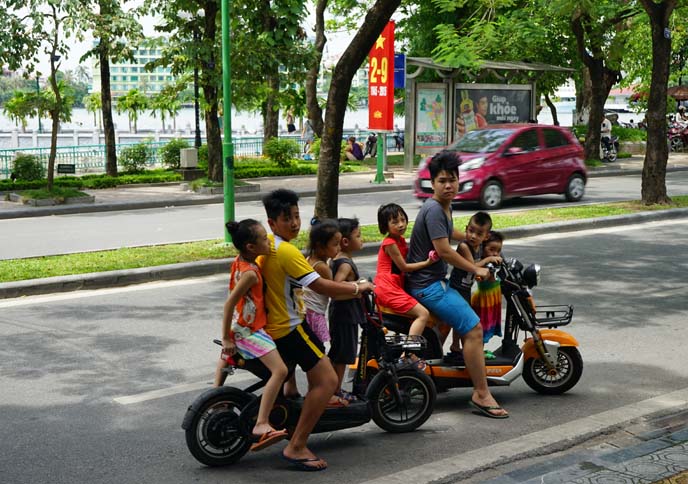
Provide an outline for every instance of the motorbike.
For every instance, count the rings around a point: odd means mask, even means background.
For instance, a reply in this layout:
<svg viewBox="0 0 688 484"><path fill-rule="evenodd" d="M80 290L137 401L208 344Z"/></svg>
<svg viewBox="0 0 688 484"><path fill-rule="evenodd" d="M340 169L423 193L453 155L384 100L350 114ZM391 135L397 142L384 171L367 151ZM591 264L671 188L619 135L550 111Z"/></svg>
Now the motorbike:
<svg viewBox="0 0 688 484"><path fill-rule="evenodd" d="M485 361L488 384L494 386L508 386L521 375L530 388L542 394L556 395L565 393L576 385L581 377L583 369L583 360L578 349L579 344L574 337L558 328L570 324L574 308L570 305L546 306L536 307L532 295L532 289L538 282L540 267L534 263L525 268L517 259L508 259L493 270L500 281L501 290L507 304L503 335L501 346L493 352L495 358ZM472 383L462 358L444 356L443 343L451 329L445 324L433 319L426 327L423 335L427 342L427 348L421 356L426 362L425 372L432 378L439 392L458 387L471 387ZM389 312L381 307L383 324L388 330L402 334L407 333L411 320L404 316ZM518 341L521 330L524 334L524 340L519 348ZM370 360L369 365L374 369L378 363Z"/></svg>
<svg viewBox="0 0 688 484"><path fill-rule="evenodd" d="M358 398L347 406L327 408L314 428L313 433L329 432L364 425L372 419L382 429L394 433L413 431L422 425L432 414L436 397L436 390L432 379L400 356L405 352L419 353L425 350L427 343L422 336L394 335L386 336L370 295L363 295L362 300L367 315L365 324L361 328L361 342L359 346L358 363L353 381L352 393ZM252 431L260 404L260 396L256 394L265 384L270 375L268 369L257 359L245 360L236 353L227 370L230 375L236 370L248 370L260 380L244 388L226 386L210 389L199 395L187 410L182 423L188 449L197 460L206 466L223 466L235 463L248 451L252 441ZM280 393L270 414L270 423L276 429L286 428L290 436L297 423L304 402L303 398L285 397ZM366 363L372 359L376 362L375 374L370 373Z"/></svg>
<svg viewBox="0 0 688 484"><path fill-rule="evenodd" d="M613 136L610 138L602 138L601 143L601 155L602 161L613 162L617 160L618 150L618 136Z"/></svg>
<svg viewBox="0 0 688 484"><path fill-rule="evenodd" d="M667 132L669 147L671 152L678 152L683 151L688 144L688 124L684 124L674 120L669 125Z"/></svg>

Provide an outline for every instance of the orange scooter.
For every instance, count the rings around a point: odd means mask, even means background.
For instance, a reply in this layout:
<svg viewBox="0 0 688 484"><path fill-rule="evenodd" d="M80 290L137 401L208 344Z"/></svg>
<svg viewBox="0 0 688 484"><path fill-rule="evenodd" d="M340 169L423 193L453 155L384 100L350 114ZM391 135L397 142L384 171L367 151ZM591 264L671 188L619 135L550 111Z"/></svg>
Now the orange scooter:
<svg viewBox="0 0 688 484"><path fill-rule="evenodd" d="M508 386L521 375L532 389L543 394L562 394L575 386L582 375L583 361L578 348L579 344L574 337L558 328L572 322L573 306L542 306L536 309L530 290L538 284L540 266L533 264L525 268L517 259L507 259L499 266L491 269L501 281L501 289L507 305L503 339L500 347L493 352L495 358L485 361L488 384L495 386ZM417 355L426 360L425 373L432 378L438 391L443 391L457 387L471 387L472 383L468 372L461 358L444 357L443 344L450 330L449 326L436 320L428 324L423 335L427 341L427 348ZM411 319L380 307L383 324L387 330L400 334L408 334ZM368 364L372 372L377 366L376 360L370 360ZM518 347L518 340L522 330L524 334L523 344Z"/></svg>

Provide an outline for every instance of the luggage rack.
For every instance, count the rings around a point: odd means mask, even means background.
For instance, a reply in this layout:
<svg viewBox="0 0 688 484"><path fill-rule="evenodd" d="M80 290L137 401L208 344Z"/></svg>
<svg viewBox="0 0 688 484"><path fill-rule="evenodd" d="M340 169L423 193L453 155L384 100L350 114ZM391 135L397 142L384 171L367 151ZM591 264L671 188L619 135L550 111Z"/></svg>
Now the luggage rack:
<svg viewBox="0 0 688 484"><path fill-rule="evenodd" d="M569 305L563 305L559 306L538 306L535 316L535 326L540 327L554 328L557 327L567 325L571 322L573 311L573 306Z"/></svg>
<svg viewBox="0 0 688 484"><path fill-rule="evenodd" d="M382 352L385 360L390 361L397 359L406 351L418 354L427 348L427 341L423 336L417 335L394 334L394 335L387 334L385 337L385 344L382 348Z"/></svg>

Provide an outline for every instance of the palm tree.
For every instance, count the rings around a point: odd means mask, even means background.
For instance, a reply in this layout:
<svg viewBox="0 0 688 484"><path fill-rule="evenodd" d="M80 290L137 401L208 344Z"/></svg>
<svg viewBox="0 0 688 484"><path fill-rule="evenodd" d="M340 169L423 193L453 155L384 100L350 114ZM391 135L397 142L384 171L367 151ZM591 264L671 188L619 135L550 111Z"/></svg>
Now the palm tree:
<svg viewBox="0 0 688 484"><path fill-rule="evenodd" d="M14 91L13 95L5 104L3 111L16 125L21 124L22 132L26 132L27 118L36 116L36 94L32 92L18 91Z"/></svg>
<svg viewBox="0 0 688 484"><path fill-rule="evenodd" d="M127 112L129 122L129 130L132 131L132 121L133 123L133 133L137 133L137 122L139 114L147 109L149 101L147 97L137 89L133 89L117 99L116 110L119 113Z"/></svg>
<svg viewBox="0 0 688 484"><path fill-rule="evenodd" d="M100 92L94 92L84 96L83 101L82 101L85 107L88 112L93 113L94 119L94 127L97 127L100 131L101 127L101 116L97 116L98 111L102 110L102 101Z"/></svg>

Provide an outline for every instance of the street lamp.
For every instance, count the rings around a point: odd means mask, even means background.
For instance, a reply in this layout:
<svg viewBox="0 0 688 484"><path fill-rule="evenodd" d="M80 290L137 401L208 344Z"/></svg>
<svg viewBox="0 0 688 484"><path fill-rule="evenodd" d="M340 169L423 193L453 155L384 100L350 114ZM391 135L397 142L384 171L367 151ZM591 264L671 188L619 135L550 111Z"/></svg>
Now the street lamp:
<svg viewBox="0 0 688 484"><path fill-rule="evenodd" d="M223 110L224 114L223 119L224 134L223 141L223 176L224 198L224 217L225 227L227 222L235 220L234 201L234 149L232 141L231 116L231 55L230 32L230 4L229 0L222 0L221 6L222 28L222 60L223 82ZM230 243L231 237L225 228L225 241Z"/></svg>

